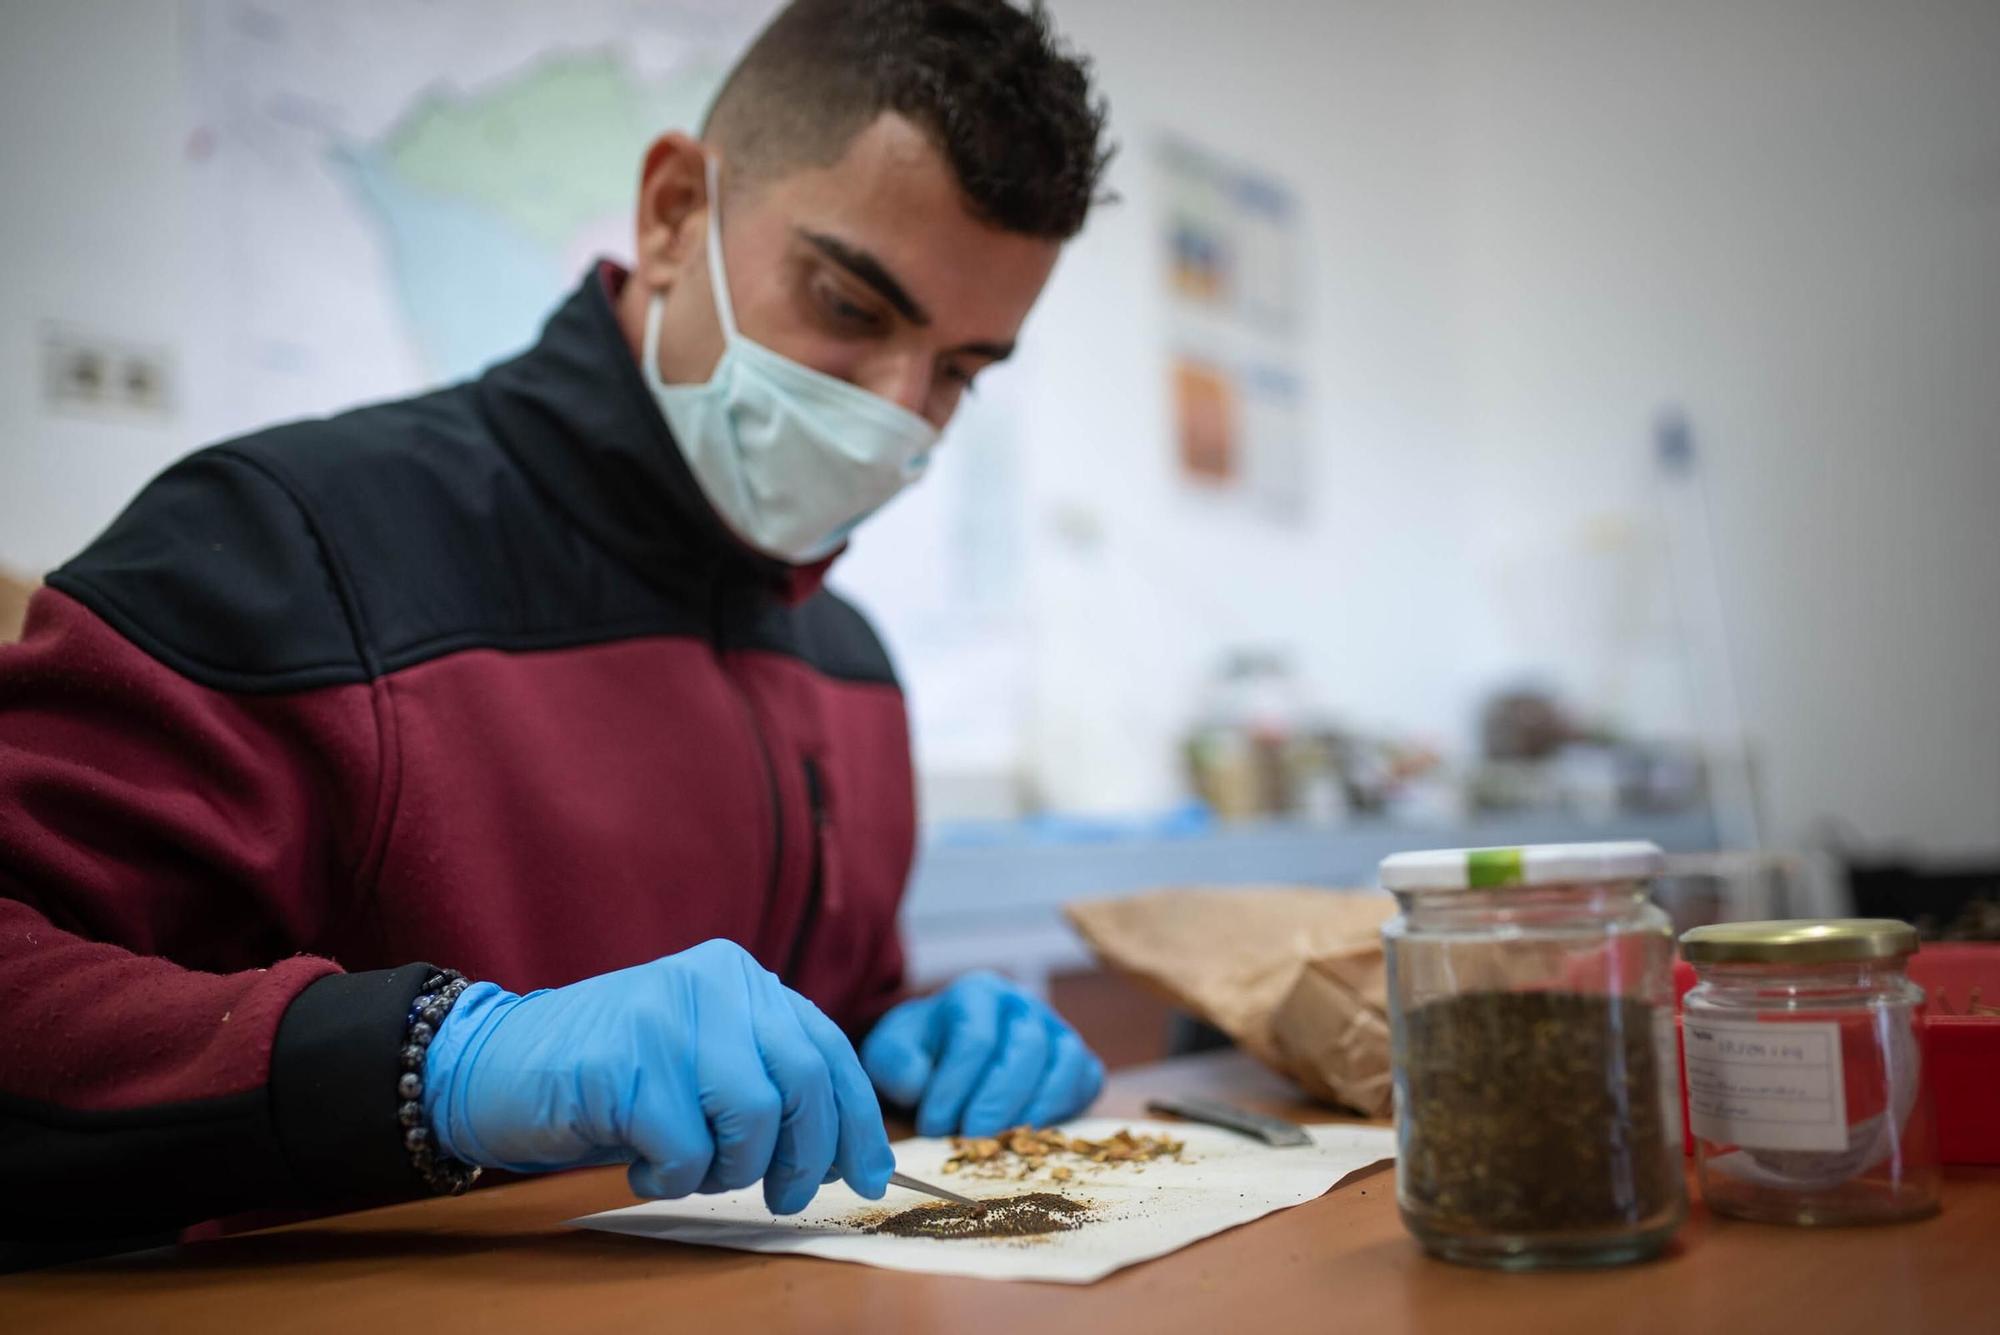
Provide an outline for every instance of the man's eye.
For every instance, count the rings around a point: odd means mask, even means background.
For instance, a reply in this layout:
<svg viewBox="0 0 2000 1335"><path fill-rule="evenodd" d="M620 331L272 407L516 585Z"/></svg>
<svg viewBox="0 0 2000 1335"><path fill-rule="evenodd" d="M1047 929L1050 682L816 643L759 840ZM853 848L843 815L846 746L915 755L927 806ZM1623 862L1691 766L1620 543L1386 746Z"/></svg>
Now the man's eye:
<svg viewBox="0 0 2000 1335"><path fill-rule="evenodd" d="M949 382L968 392L974 389L978 370L969 370L957 364L947 363L942 369L943 377Z"/></svg>
<svg viewBox="0 0 2000 1335"><path fill-rule="evenodd" d="M815 284L815 296L822 310L835 325L861 332L870 332L880 327L881 320L877 311L851 300L833 283L822 281Z"/></svg>

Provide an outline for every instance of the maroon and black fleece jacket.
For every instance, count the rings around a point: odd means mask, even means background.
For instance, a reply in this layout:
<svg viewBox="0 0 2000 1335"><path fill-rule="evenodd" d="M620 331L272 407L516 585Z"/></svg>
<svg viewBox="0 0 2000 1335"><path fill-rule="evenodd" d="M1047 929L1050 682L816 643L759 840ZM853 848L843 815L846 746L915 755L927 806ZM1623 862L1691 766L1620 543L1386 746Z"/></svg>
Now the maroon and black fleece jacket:
<svg viewBox="0 0 2000 1335"><path fill-rule="evenodd" d="M738 546L699 495L613 317L609 266L585 280L526 355L443 392L271 430L200 451L167 471L33 600L23 643L0 649L0 1231L131 1234L263 1207L318 1206L420 1192L401 1147L394 1086L408 1008L430 964L520 990L561 985L723 937L736 941L857 1035L896 997L903 972L895 916L913 852L914 804L904 704L881 644L860 615L816 581Z"/></svg>

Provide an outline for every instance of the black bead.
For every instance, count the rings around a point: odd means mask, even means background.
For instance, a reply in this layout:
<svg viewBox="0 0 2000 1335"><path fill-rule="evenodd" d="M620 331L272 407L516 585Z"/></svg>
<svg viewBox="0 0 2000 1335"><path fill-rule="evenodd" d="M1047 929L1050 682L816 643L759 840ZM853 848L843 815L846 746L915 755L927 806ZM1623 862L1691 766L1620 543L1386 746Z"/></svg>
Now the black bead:
<svg viewBox="0 0 2000 1335"><path fill-rule="evenodd" d="M423 1120L423 1108L421 1104L415 1101L408 1101L401 1104L398 1109L398 1119L400 1124L405 1127L412 1127L420 1125Z"/></svg>
<svg viewBox="0 0 2000 1335"><path fill-rule="evenodd" d="M407 1071L418 1072L423 1068L425 1060L425 1051L423 1047L415 1045L406 1045L401 1049L400 1058L403 1069Z"/></svg>
<svg viewBox="0 0 2000 1335"><path fill-rule="evenodd" d="M420 1098L425 1090L421 1076L414 1072L406 1072L399 1077L398 1086L398 1093L401 1098L411 1100Z"/></svg>
<svg viewBox="0 0 2000 1335"><path fill-rule="evenodd" d="M435 1035L435 1028L430 1024L420 1020L411 1027L409 1036L413 1043L420 1046L427 1046Z"/></svg>
<svg viewBox="0 0 2000 1335"><path fill-rule="evenodd" d="M409 1128L405 1133L404 1140L407 1149L414 1153L427 1148L428 1136L427 1129L421 1126Z"/></svg>

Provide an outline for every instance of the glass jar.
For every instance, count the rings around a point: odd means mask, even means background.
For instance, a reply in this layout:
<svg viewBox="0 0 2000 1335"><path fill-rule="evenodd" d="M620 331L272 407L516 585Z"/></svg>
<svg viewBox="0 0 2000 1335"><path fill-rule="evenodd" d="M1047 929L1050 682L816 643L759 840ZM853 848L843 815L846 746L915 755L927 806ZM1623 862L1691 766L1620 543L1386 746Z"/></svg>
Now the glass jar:
<svg viewBox="0 0 2000 1335"><path fill-rule="evenodd" d="M1682 937L1682 951L1701 979L1684 999L1683 1022L1692 1127L1704 1200L1714 1212L1748 1219L1805 1225L1863 1223L1922 1217L1938 1210L1940 1171L1934 1109L1923 1067L1920 1023L1924 992L1907 976L1907 960L1919 948L1915 929L1899 921L1856 919L1724 924L1695 928Z"/></svg>
<svg viewBox="0 0 2000 1335"><path fill-rule="evenodd" d="M1647 899L1648 881L1661 870L1661 852L1649 842L1400 853L1381 864L1382 885L1396 895L1402 913L1384 927L1399 1151L1396 1189L1404 1224L1427 1250L1449 1260L1515 1269L1618 1264L1661 1252L1685 1216L1686 1196L1673 1018L1673 939L1667 917Z"/></svg>

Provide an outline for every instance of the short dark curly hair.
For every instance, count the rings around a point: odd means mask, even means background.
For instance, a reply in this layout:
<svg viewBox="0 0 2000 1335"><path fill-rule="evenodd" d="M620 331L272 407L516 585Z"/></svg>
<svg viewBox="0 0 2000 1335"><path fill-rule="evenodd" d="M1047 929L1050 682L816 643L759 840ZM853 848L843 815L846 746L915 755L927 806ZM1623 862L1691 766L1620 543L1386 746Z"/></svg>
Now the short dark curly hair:
<svg viewBox="0 0 2000 1335"><path fill-rule="evenodd" d="M1009 231L1064 241L1080 231L1112 152L1104 141L1105 103L1092 92L1088 60L1070 51L1054 36L1041 0L1024 10L1005 0L795 0L772 20L731 71L707 116L702 135L722 146L732 163L757 176L837 161L857 133L886 111L901 114L925 131L949 161L975 215Z"/></svg>

